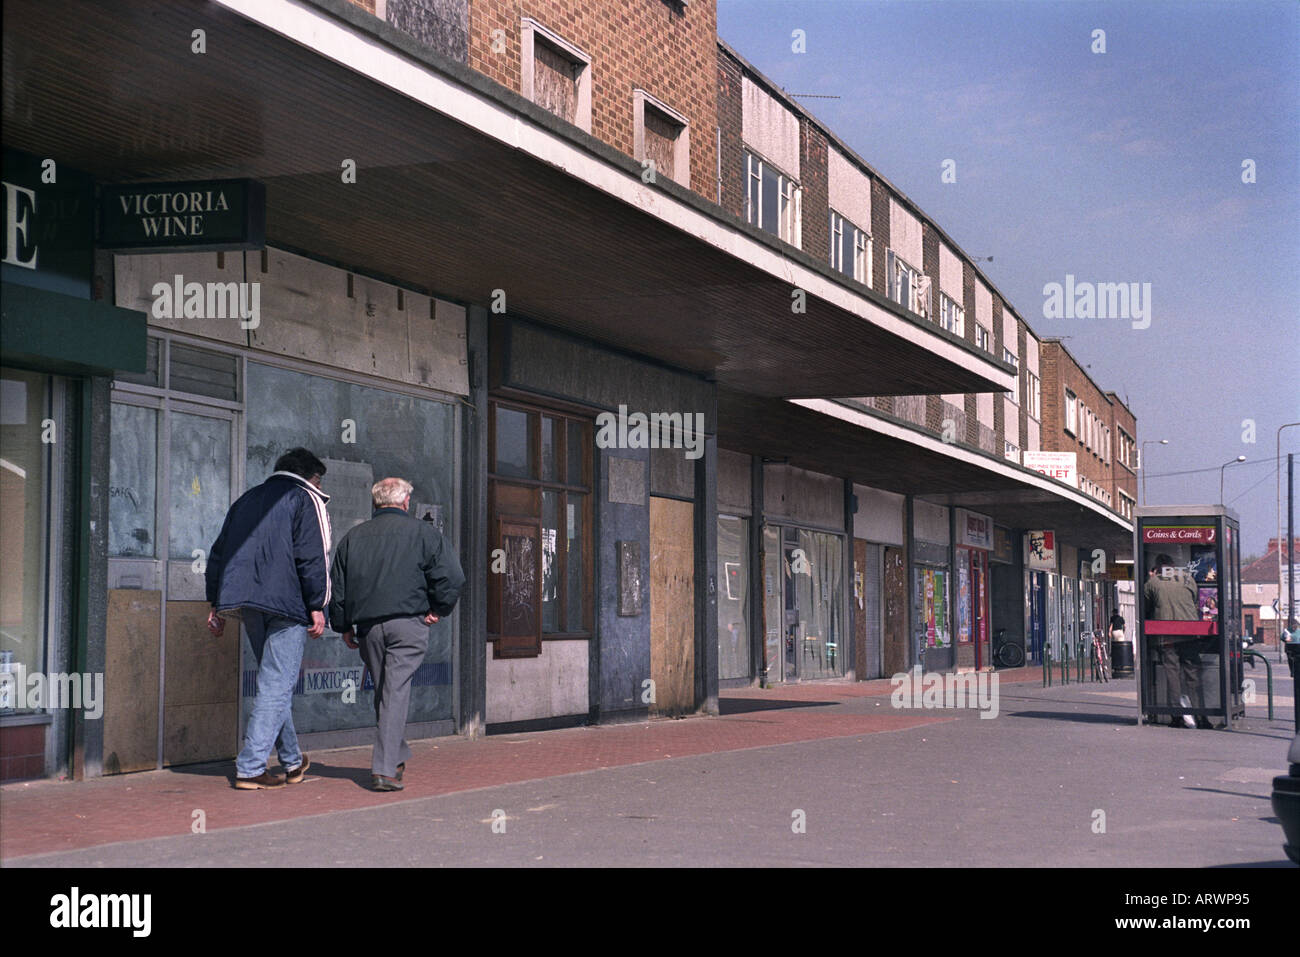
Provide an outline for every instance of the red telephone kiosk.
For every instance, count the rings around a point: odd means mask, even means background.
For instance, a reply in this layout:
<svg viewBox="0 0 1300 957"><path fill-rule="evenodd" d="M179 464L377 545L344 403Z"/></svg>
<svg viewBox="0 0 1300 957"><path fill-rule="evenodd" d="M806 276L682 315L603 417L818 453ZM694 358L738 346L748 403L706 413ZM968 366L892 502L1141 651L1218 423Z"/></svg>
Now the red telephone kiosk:
<svg viewBox="0 0 1300 957"><path fill-rule="evenodd" d="M1141 722L1183 728L1231 728L1244 714L1241 673L1239 520L1234 512L1222 506L1165 506L1138 508L1135 531L1135 571L1139 646L1137 666Z"/></svg>

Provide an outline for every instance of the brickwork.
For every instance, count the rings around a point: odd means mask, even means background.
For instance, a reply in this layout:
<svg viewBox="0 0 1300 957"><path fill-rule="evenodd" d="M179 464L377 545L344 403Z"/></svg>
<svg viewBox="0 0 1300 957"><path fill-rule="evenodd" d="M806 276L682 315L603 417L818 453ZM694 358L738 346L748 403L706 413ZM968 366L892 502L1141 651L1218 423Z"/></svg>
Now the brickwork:
<svg viewBox="0 0 1300 957"><path fill-rule="evenodd" d="M743 131L742 71L740 65L724 51L719 48L717 74L717 120L721 159L721 205L724 210L738 217L744 218L745 185ZM713 179L717 180L716 169ZM715 200L717 191L715 181Z"/></svg>
<svg viewBox="0 0 1300 957"><path fill-rule="evenodd" d="M878 179L872 178L872 210L873 280L872 288L883 296L887 296L889 291L886 272L887 251L890 246L890 193Z"/></svg>
<svg viewBox="0 0 1300 957"><path fill-rule="evenodd" d="M829 262L829 214L828 143L824 134L805 119L800 120L802 209L802 246L805 251L820 260Z"/></svg>
<svg viewBox="0 0 1300 957"><path fill-rule="evenodd" d="M715 3L709 0L682 5L652 0L471 0L469 14L469 66L517 93L521 88L521 19L530 17L591 57L591 135L629 155L634 155L633 89L643 89L686 117L690 124L690 178L692 190L711 200L716 200L716 143L719 54L717 44Z"/></svg>

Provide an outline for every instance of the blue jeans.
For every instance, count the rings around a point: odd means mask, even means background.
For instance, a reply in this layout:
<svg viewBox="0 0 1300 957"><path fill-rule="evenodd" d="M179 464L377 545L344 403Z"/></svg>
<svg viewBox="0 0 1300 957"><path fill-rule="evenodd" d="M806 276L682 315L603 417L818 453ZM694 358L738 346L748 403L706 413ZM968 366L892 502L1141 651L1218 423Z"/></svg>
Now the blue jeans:
<svg viewBox="0 0 1300 957"><path fill-rule="evenodd" d="M292 620L245 608L243 615L243 623L259 667L255 700L246 728L243 748L236 759L237 776L243 778L257 777L265 772L272 745L276 748L282 766L288 769L296 768L303 762L292 719L292 700L307 639L307 626Z"/></svg>

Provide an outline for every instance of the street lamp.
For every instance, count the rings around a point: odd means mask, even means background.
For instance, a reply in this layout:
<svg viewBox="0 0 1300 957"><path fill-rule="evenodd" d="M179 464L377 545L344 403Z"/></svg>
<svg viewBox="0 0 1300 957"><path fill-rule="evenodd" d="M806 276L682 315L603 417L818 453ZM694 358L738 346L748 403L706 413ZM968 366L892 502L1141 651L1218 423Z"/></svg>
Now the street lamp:
<svg viewBox="0 0 1300 957"><path fill-rule="evenodd" d="M1145 504L1145 494L1146 464L1145 445L1157 442L1162 445L1170 444L1168 439L1163 439L1159 440L1147 440L1141 443L1141 454L1140 465L1142 473L1142 496L1143 504Z"/></svg>
<svg viewBox="0 0 1300 957"><path fill-rule="evenodd" d="M1228 465L1239 463L1246 461L1246 457L1242 454L1235 458L1235 459L1223 464L1221 470L1220 505L1224 504L1223 500L1224 496L1224 471Z"/></svg>

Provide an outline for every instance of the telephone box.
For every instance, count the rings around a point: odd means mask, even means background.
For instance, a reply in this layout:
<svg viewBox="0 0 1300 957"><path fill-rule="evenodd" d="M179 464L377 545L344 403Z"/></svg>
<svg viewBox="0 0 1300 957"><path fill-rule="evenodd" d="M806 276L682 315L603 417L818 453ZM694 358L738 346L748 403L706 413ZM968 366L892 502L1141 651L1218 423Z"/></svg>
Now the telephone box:
<svg viewBox="0 0 1300 957"><path fill-rule="evenodd" d="M1135 533L1135 574L1138 651L1136 667L1139 690L1140 722L1184 725L1184 716L1190 716L1197 726L1232 727L1244 713L1241 672L1239 523L1236 514L1224 506L1151 506L1137 509Z"/></svg>

